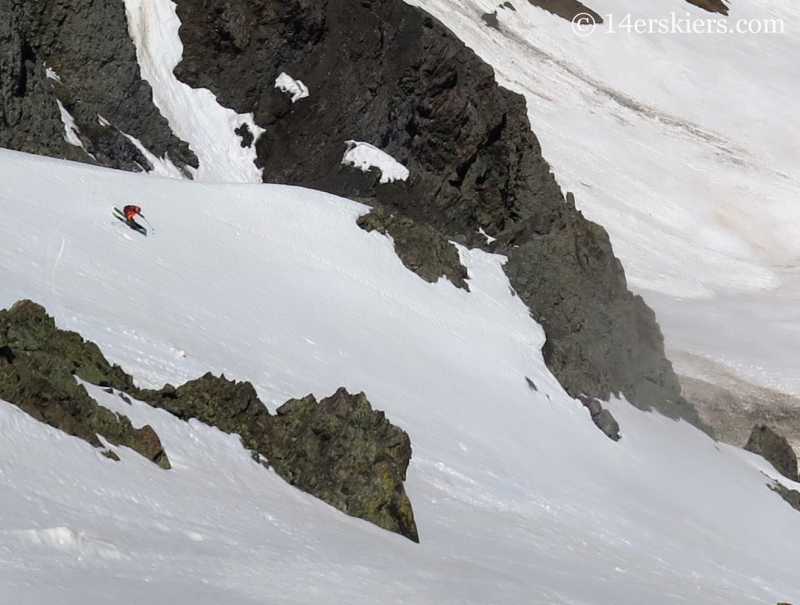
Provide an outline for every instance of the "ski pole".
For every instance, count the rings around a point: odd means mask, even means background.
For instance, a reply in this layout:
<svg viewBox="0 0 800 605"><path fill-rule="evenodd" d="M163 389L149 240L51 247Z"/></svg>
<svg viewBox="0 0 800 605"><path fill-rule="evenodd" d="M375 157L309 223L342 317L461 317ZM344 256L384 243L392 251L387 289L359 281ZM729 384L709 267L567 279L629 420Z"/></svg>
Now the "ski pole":
<svg viewBox="0 0 800 605"><path fill-rule="evenodd" d="M147 224L150 228L153 233L154 233L155 230L143 214L139 213L141 214L139 214L142 218Z"/></svg>

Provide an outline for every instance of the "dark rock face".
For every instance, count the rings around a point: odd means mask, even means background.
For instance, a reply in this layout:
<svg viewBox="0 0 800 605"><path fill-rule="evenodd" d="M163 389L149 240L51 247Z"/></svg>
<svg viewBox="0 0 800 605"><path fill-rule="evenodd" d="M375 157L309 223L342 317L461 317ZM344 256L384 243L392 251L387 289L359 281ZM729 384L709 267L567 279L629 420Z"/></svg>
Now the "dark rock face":
<svg viewBox="0 0 800 605"><path fill-rule="evenodd" d="M133 428L128 418L98 405L74 379L74 374L91 383L129 389L133 381L117 366L110 366L94 343L86 342L76 333L59 330L42 307L30 301L20 301L8 310L0 310L0 398L10 402L38 420L84 440L96 447L103 447L98 434L113 444L128 446L166 470L171 466L158 437L151 427Z"/></svg>
<svg viewBox="0 0 800 605"><path fill-rule="evenodd" d="M688 3L708 11L722 14L727 16L729 12L729 7L721 0L687 0Z"/></svg>
<svg viewBox="0 0 800 605"><path fill-rule="evenodd" d="M412 451L407 433L389 423L382 412L373 410L363 393L352 395L342 388L332 396L317 402L313 396L286 402L273 417L258 398L252 385L246 381L238 383L207 374L178 388L167 385L160 391L137 391L136 396L183 419L194 418L227 432L240 435L243 445L257 455L265 457L271 467L288 482L352 516L358 517L418 542L418 536L411 505L402 486Z"/></svg>
<svg viewBox="0 0 800 605"><path fill-rule="evenodd" d="M458 287L469 290L466 280L468 276L467 269L461 264L457 248L437 230L428 224L418 224L410 219L394 214L379 205L369 213L360 217L357 222L360 227L368 232L375 230L382 234L387 234L392 237L397 255L406 267L430 283L434 283L441 277L445 277Z"/></svg>
<svg viewBox="0 0 800 605"><path fill-rule="evenodd" d="M168 156L178 166L197 166L197 160L186 144L173 136L166 121L152 102L152 89L141 79L134 46L128 34L124 3L99 0L5 0L0 15L0 146L20 151L77 160L133 171L151 168L144 156L122 133L126 133L140 139L146 148L159 157ZM86 151L66 143L57 98L74 118ZM46 66L53 69L62 81L46 78ZM109 124L101 125L99 115Z"/></svg>
<svg viewBox="0 0 800 605"><path fill-rule="evenodd" d="M797 458L786 438L780 435L766 425L758 425L753 427L750 437L745 446L746 450L762 456L769 462L784 476L794 481L798 481L798 467Z"/></svg>
<svg viewBox="0 0 800 605"><path fill-rule="evenodd" d="M573 21L577 15L589 15L595 24L599 24L604 22L599 14L587 7L577 0L528 0L530 4L534 5L569 21Z"/></svg>
<svg viewBox="0 0 800 605"><path fill-rule="evenodd" d="M664 354L662 335L651 310L627 289L625 277L604 229L586 220L570 200L566 202L530 128L523 97L497 87L492 69L430 15L399 0L177 0L184 54L175 74L192 86L210 88L221 103L241 113L254 112L256 122L266 130L257 143L258 161L266 180L315 188L356 199L436 229L447 239L505 254L510 282L546 330L545 361L570 394L607 398L613 393L624 393L633 404L701 424L694 409L681 398L679 384ZM408 181L380 184L376 175L341 166L346 140L362 140L382 148L411 171ZM283 71L307 84L311 96L292 104L288 96L273 87L276 77ZM478 228L498 239L488 246Z"/></svg>

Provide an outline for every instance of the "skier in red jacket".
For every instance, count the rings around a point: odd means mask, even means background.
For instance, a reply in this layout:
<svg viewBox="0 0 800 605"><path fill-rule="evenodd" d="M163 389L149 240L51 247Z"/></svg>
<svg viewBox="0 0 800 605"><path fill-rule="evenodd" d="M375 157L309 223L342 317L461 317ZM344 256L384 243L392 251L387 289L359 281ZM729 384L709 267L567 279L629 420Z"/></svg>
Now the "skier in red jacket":
<svg viewBox="0 0 800 605"><path fill-rule="evenodd" d="M143 216L141 213L141 208L135 205L126 205L123 209L124 215L127 221L134 222L134 217L137 215Z"/></svg>

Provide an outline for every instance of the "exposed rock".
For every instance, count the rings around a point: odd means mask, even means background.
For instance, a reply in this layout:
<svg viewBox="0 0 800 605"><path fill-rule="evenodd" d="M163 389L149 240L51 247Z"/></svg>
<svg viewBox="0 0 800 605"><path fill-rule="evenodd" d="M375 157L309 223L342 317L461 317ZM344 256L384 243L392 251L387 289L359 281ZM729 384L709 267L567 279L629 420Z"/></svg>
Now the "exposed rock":
<svg viewBox="0 0 800 605"><path fill-rule="evenodd" d="M777 482L774 482L769 488L780 495L786 502L796 510L800 512L800 492L788 488Z"/></svg>
<svg viewBox="0 0 800 605"><path fill-rule="evenodd" d="M694 409L681 398L679 384L664 354L662 336L651 310L628 291L623 269L613 254L606 230L588 221L565 199L530 128L524 98L497 86L492 70L432 16L399 0L297 0L289 3L275 0L177 0L184 54L175 74L192 86L210 88L221 103L241 113L253 112L258 125L266 130L255 146L265 180L315 188L362 201L438 230L444 238L508 255L506 270L512 285L546 331L545 361L573 397L583 392L604 399L621 392L635 405L701 424ZM350 172L341 166L343 142L353 139L368 142L382 149L410 170L408 181L380 184L375 174ZM273 85L277 76L286 70L309 87L310 97L295 105ZM488 245L479 229L498 240Z"/></svg>
<svg viewBox="0 0 800 605"><path fill-rule="evenodd" d="M597 13L576 0L528 0L530 4L534 5L569 21L573 21L576 16L583 14L590 15L596 24L604 23L602 17Z"/></svg>
<svg viewBox="0 0 800 605"><path fill-rule="evenodd" d="M499 21L497 15L497 11L490 13L485 13L481 15L481 18L486 25L495 29L500 30L500 26Z"/></svg>
<svg viewBox="0 0 800 605"><path fill-rule="evenodd" d="M505 1L507 2L503 2L502 7L509 9L515 12L516 12L516 9L511 2Z"/></svg>
<svg viewBox="0 0 800 605"><path fill-rule="evenodd" d="M708 11L722 14L727 16L729 12L729 7L721 0L687 0L688 3Z"/></svg>
<svg viewBox="0 0 800 605"><path fill-rule="evenodd" d="M758 425L753 427L750 437L745 446L746 450L757 454L763 457L769 462L784 476L794 481L798 481L798 465L797 458L786 438L780 435L766 425Z"/></svg>
<svg viewBox="0 0 800 605"><path fill-rule="evenodd" d="M114 461L120 461L119 457L113 450L109 449L102 452L103 455L108 458Z"/></svg>
<svg viewBox="0 0 800 605"><path fill-rule="evenodd" d="M407 537L415 542L419 541L411 507L403 486L411 453L410 439L404 431L392 425L380 411L374 411L363 393L352 395L341 387L334 395L317 402L311 395L299 400L290 400L278 409L271 426L268 460L277 473L293 484L353 516L361 518Z"/></svg>
<svg viewBox="0 0 800 605"><path fill-rule="evenodd" d="M12 403L36 419L84 440L98 448L103 446L98 434L113 444L127 446L164 468L169 469L169 462L158 437L151 427L133 428L129 419L97 404L75 380L74 374L91 383L119 388L132 388L132 380L119 367L109 365L95 344L84 341L78 334L57 329L54 320L46 314L44 308L30 301L20 301L7 310L0 310L0 398Z"/></svg>
<svg viewBox="0 0 800 605"><path fill-rule="evenodd" d="M153 104L151 88L141 77L132 40L129 35L123 1L109 2L98 0L4 0L0 26L0 146L31 153L78 160L133 171L149 166L145 157L122 133L137 137L155 156L168 157L178 166L197 166L197 160L186 144L172 134L166 120ZM60 100L75 121L86 152L67 143L56 99ZM58 78L48 78L45 70L49 68ZM106 122L107 126L100 123L100 115Z"/></svg>
<svg viewBox="0 0 800 605"><path fill-rule="evenodd" d="M583 404L588 410L595 425L608 437L614 441L619 441L621 437L619 425L609 410L603 408L601 403L598 399L589 397L581 396L580 399Z"/></svg>
<svg viewBox="0 0 800 605"><path fill-rule="evenodd" d="M352 395L341 388L332 396L318 402L310 395L302 399L287 401L272 417L249 382L235 382L209 374L176 388L168 384L159 391L137 391L136 396L183 419L194 418L227 432L239 434L244 446L258 456L263 456L279 475L292 484L350 515L364 519L418 542L418 537L411 506L403 487L411 452L410 440L405 432L389 423L382 412L373 410L363 393Z"/></svg>
<svg viewBox="0 0 800 605"><path fill-rule="evenodd" d="M418 224L410 219L394 214L382 207L376 207L369 213L358 218L357 224L366 231L376 230L382 234L387 234L392 237L397 255L406 267L428 282L435 283L443 275L459 288L469 291L467 283L468 273L466 268L461 264L457 248L437 230L428 224Z"/></svg>

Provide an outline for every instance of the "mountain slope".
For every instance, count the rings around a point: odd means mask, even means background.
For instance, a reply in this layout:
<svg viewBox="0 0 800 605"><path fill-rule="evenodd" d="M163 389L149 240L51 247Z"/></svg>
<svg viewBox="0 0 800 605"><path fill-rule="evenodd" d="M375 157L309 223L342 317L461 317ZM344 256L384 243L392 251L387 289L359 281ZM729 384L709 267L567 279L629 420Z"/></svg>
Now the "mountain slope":
<svg viewBox="0 0 800 605"><path fill-rule="evenodd" d="M796 512L764 486L772 467L757 457L714 442L692 427L612 401L610 406L622 427L623 439L615 444L595 428L582 404L568 397L545 367L540 350L545 336L510 290L498 256L459 249L469 273L470 293L443 281L430 285L403 267L386 237L358 229L354 219L367 208L326 194L276 185L208 185L140 176L0 151L0 307L26 295L47 306L61 327L78 330L147 386L179 382L209 370L252 381L270 407L292 396L327 393L342 385L366 392L373 404L408 431L415 449L406 484L420 531L419 545L342 514L298 492L254 462L235 437L87 387L100 403L125 412L136 426L150 423L160 436L174 469L166 472L121 447L122 464L110 461L82 441L61 435L1 402L0 586L14 603L109 601L124 603L165 600L204 603L308 602L357 603L580 603L725 604L772 603L799 594L800 530ZM145 239L110 217L110 206L134 202L144 205L157 232Z"/></svg>

